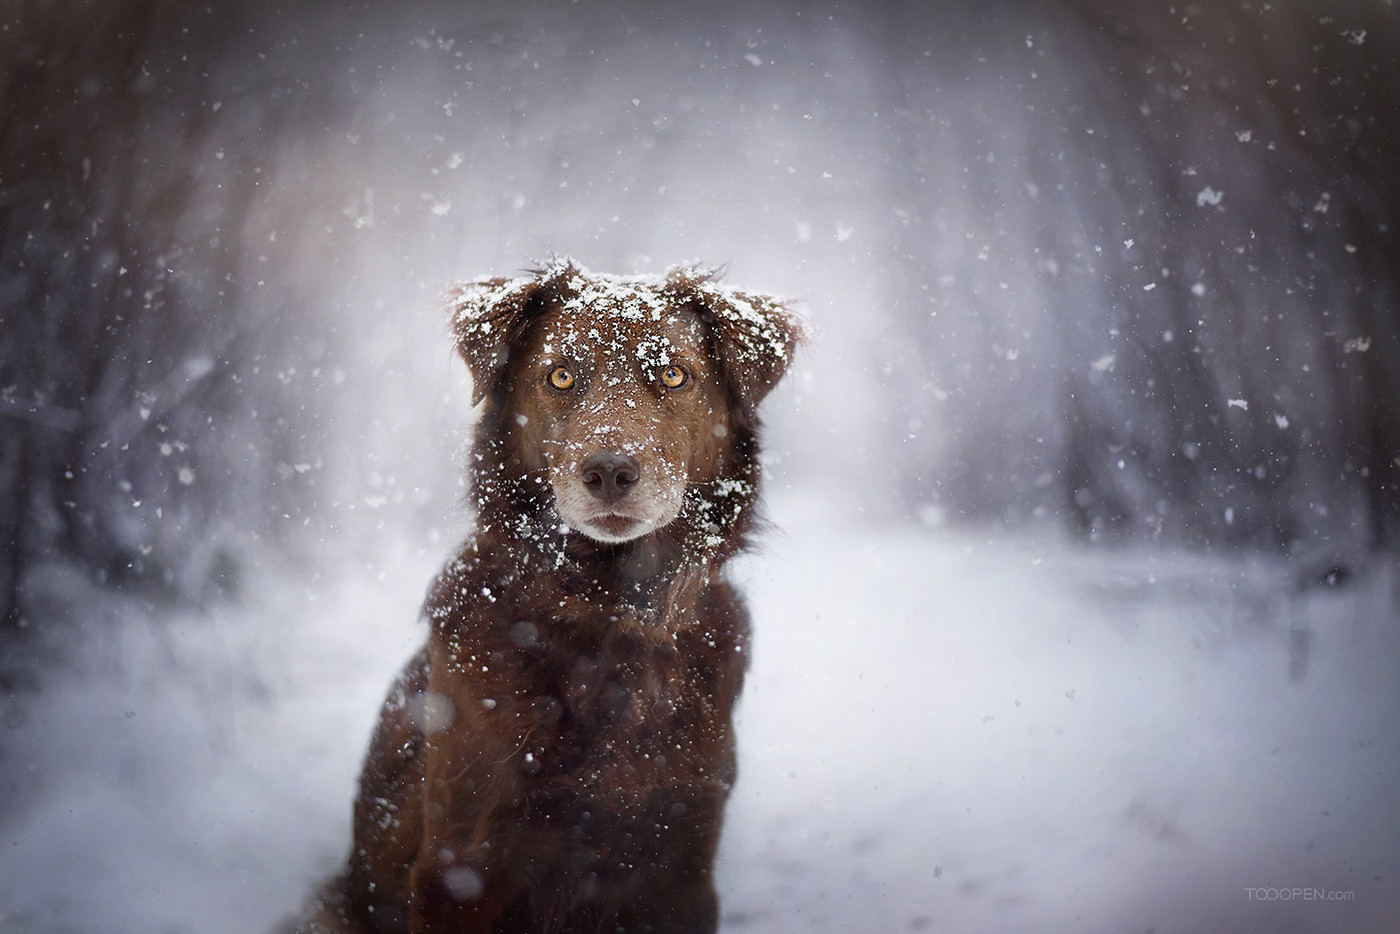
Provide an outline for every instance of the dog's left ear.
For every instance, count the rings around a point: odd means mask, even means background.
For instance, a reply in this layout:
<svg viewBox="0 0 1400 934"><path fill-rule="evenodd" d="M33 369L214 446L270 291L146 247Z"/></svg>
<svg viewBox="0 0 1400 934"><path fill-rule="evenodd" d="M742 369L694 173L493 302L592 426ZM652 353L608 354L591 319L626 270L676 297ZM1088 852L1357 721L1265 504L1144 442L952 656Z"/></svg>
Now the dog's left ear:
<svg viewBox="0 0 1400 934"><path fill-rule="evenodd" d="M715 283L713 274L696 275L694 269L678 268L670 272L671 286L689 294L712 333L716 352L732 385L741 412L747 421L754 421L758 406L786 372L795 350L806 338L805 328L783 300L770 295L725 289Z"/></svg>
<svg viewBox="0 0 1400 934"><path fill-rule="evenodd" d="M544 284L541 276L514 278L483 278L454 284L446 291L443 302L451 316L451 325L457 349L467 364L472 378L472 406L477 405L500 382L509 358L509 348L514 345L528 325Z"/></svg>

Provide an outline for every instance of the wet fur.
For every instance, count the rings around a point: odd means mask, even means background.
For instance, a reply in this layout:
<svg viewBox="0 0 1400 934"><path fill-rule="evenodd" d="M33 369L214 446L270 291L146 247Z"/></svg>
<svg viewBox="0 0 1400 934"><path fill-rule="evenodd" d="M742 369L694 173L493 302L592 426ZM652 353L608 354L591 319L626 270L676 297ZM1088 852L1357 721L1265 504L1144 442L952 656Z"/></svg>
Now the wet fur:
<svg viewBox="0 0 1400 934"><path fill-rule="evenodd" d="M469 364L482 407L469 472L479 531L439 575L424 605L431 637L391 689L367 756L355 807L353 852L344 872L322 890L299 929L306 932L713 932L719 912L711 874L725 801L736 775L732 714L747 664L748 614L739 595L722 577L723 564L742 547L752 525L757 481L758 403L781 376L800 334L780 301L723 289L703 270L680 268L649 280L596 277L564 260L523 279L463 283L449 297L459 349ZM577 471L590 439L635 451L643 471L683 477L675 518L625 543L605 543L575 532L563 520L591 506L577 495ZM594 384L574 400L541 388L540 369L554 364L553 345L582 313L615 322L617 347L669 330L694 382L685 398L648 387L647 371L593 347ZM628 289L640 292L659 317L606 315L628 304Z"/></svg>

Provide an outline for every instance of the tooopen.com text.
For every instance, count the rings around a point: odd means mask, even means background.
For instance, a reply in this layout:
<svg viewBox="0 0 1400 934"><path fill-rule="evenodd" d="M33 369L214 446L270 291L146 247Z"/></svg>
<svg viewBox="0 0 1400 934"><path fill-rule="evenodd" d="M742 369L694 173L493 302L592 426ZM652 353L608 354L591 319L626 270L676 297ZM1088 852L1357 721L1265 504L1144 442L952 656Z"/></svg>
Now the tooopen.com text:
<svg viewBox="0 0 1400 934"><path fill-rule="evenodd" d="M1352 901L1355 897L1354 891L1337 891L1314 887L1246 887L1244 890L1249 900L1254 901Z"/></svg>

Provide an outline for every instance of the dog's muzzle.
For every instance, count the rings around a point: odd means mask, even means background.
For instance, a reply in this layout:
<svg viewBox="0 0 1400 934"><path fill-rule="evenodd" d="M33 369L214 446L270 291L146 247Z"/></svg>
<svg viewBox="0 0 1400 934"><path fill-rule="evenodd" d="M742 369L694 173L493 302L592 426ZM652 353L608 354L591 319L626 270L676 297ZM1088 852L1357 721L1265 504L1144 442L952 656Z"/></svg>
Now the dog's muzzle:
<svg viewBox="0 0 1400 934"><path fill-rule="evenodd" d="M602 451L588 456L575 468L555 477L555 491L561 515L567 525L598 541L609 543L625 542L657 530L678 516L684 488L683 476L670 470L662 463L650 460L646 467L634 456L616 451Z"/></svg>

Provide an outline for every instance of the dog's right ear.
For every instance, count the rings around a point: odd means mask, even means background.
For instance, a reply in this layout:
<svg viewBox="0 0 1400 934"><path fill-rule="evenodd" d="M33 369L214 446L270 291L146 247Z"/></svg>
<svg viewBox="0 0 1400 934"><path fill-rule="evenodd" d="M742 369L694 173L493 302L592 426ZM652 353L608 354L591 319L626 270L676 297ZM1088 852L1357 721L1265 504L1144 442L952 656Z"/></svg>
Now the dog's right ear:
<svg viewBox="0 0 1400 934"><path fill-rule="evenodd" d="M514 278L481 278L451 285L444 296L444 303L451 316L451 325L457 349L467 364L473 381L472 406L478 405L502 378L509 358L510 347L516 345L529 324L541 296L543 282L540 276Z"/></svg>

